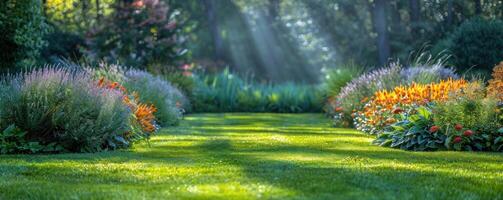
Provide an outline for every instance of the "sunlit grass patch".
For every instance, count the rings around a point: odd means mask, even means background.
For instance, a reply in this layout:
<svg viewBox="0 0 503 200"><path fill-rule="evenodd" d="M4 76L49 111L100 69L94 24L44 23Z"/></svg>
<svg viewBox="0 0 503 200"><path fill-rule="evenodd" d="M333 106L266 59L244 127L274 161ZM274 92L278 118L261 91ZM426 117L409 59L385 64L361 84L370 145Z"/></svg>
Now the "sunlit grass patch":
<svg viewBox="0 0 503 200"><path fill-rule="evenodd" d="M69 199L74 198L99 199L370 199L503 199L503 155L498 153L446 152L410 152L371 145L372 138L352 129L331 128L328 119L318 114L239 114L201 114L188 116L179 127L164 129L148 143L136 145L134 149L90 154L26 155L4 155L0 157L0 199Z"/></svg>

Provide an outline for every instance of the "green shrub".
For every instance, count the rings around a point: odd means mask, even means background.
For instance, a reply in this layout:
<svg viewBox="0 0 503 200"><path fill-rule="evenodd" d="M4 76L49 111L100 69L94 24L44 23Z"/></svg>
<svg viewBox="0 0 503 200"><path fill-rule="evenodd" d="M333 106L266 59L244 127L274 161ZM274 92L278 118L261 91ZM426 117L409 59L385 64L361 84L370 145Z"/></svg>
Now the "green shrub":
<svg viewBox="0 0 503 200"><path fill-rule="evenodd" d="M334 117L334 124L337 126L349 126L353 124L352 117L353 113L362 110L364 106L377 91L386 90L390 90L401 85L409 85L412 83L423 83L438 82L450 78L458 78L453 69L443 67L439 60L434 63L430 63L423 65L417 63L413 66L404 68L397 63L393 63L388 67L375 70L365 73L350 82L344 87L341 90L337 96L329 98L325 109L327 113Z"/></svg>
<svg viewBox="0 0 503 200"><path fill-rule="evenodd" d="M0 70L3 71L18 69L22 67L29 67L35 65L40 54L40 51L47 43L42 39L47 32L48 27L45 22L42 12L42 4L40 0L4 0L0 2L0 48Z"/></svg>
<svg viewBox="0 0 503 200"><path fill-rule="evenodd" d="M324 85L324 89L326 92L328 97L333 97L338 95L343 87L347 85L351 80L360 76L364 71L362 67L357 65L353 63L347 63L349 64L342 65L336 68L328 70L325 75Z"/></svg>
<svg viewBox="0 0 503 200"><path fill-rule="evenodd" d="M119 65L101 63L98 67L94 68L88 67L84 67L87 72L93 76L96 81L102 78L118 83L125 87L129 93L136 92L141 103L152 104L157 108L157 112L155 114L158 123L163 126L168 126L177 124L182 117L184 110L188 110L191 106L189 101L182 92L161 77L153 75L143 70L131 69L127 69ZM75 66L79 68L81 66Z"/></svg>
<svg viewBox="0 0 503 200"><path fill-rule="evenodd" d="M90 46L87 56L94 61L103 60L110 63L118 62L124 65L145 69L150 68L171 67L179 65L187 54L187 50L182 47L185 40L182 28L183 21L180 17L180 11L170 8L166 1L144 1L140 4L132 1L115 1L112 6L114 12L109 15L106 15L97 27L88 33L89 44Z"/></svg>
<svg viewBox="0 0 503 200"><path fill-rule="evenodd" d="M36 153L45 150L49 151L54 150L52 147L45 147L39 144L39 142L29 142L25 140L26 132L21 130L14 125L10 125L4 130L0 134L0 154L21 153Z"/></svg>
<svg viewBox="0 0 503 200"><path fill-rule="evenodd" d="M46 35L45 39L49 45L42 50L42 56L47 62L52 63L56 63L63 59L79 60L82 56L81 48L85 48L85 42L83 38L77 34L65 32L56 29L55 31L50 33Z"/></svg>
<svg viewBox="0 0 503 200"><path fill-rule="evenodd" d="M168 126L177 124L181 120L183 112L182 107L190 107L189 103L185 96L177 89L163 79L144 71L131 69L125 72L125 79L122 85L130 91L138 93L141 102L154 105L157 109L155 115L159 124L163 126Z"/></svg>
<svg viewBox="0 0 503 200"><path fill-rule="evenodd" d="M453 54L454 58L451 63L462 71L465 71L473 67L475 67L471 70L486 72L484 73L489 73L493 67L503 59L503 22L500 20L487 20L480 18L473 18L475 19L468 20L461 25L444 41L445 48Z"/></svg>
<svg viewBox="0 0 503 200"><path fill-rule="evenodd" d="M400 115L400 119L392 125L386 128L387 130L380 134L379 134L377 138L373 143L382 146L388 146L394 148L398 148L406 150L423 151L436 150L443 149L447 136L437 129L434 125L431 109L426 106L421 107L415 108L415 112L407 113Z"/></svg>
<svg viewBox="0 0 503 200"><path fill-rule="evenodd" d="M501 149L495 146L499 142L495 139L502 136L498 131L503 125L498 118L498 100L491 97L484 98L484 89L479 83L479 87L464 89L465 94L453 97L448 101L437 104L434 108L434 123L447 135L448 139L446 146L452 149L461 150L490 150ZM468 136L463 134L468 130L473 131L473 135ZM454 127L463 127L459 131Z"/></svg>
<svg viewBox="0 0 503 200"><path fill-rule="evenodd" d="M123 135L129 131L129 121L131 113L122 101L123 95L113 90L98 88L96 82L87 74L73 70L49 67L4 78L0 88L0 128L4 129L14 124L21 130L26 131L24 138L29 143L36 142L44 146L54 147L54 151L91 152L130 146Z"/></svg>
<svg viewBox="0 0 503 200"><path fill-rule="evenodd" d="M193 92L193 107L195 112L278 112L287 113L310 112L320 112L323 100L322 96L317 87L308 85L298 85L291 83L279 84L275 85L269 84L263 84L252 81L245 80L231 73L227 70L215 75L194 75L195 85Z"/></svg>

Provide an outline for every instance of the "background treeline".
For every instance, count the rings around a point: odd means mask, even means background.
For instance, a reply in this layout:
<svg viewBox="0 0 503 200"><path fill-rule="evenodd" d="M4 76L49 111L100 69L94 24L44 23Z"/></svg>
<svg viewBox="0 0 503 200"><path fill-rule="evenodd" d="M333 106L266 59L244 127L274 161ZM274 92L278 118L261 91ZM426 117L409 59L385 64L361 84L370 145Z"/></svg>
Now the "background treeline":
<svg viewBox="0 0 503 200"><path fill-rule="evenodd" d="M498 0L472 0L466 1L444 0L303 0L296 1L276 0L79 0L8 0L1 3L0 12L2 39L2 69L33 65L37 63L56 62L62 58L95 62L103 60L154 71L173 70L185 63L193 63L209 71L228 67L234 72L255 74L257 79L276 82L293 81L310 83L319 81L322 69L333 68L341 64L350 62L366 66L382 66L392 58L406 62L410 60L410 52L429 45L437 53L446 49L453 54L450 64L461 69L479 68L490 69L503 57L501 37L492 38L488 43L474 41L489 34L477 32L482 25L488 27L486 31L501 32L501 20L503 13L503 3ZM457 33L460 25L474 18L481 18L463 33ZM469 50L456 48L467 43L480 45ZM465 37L467 33L473 35L467 40L452 38L458 35ZM14 31L16 26L25 27L18 31Z"/></svg>

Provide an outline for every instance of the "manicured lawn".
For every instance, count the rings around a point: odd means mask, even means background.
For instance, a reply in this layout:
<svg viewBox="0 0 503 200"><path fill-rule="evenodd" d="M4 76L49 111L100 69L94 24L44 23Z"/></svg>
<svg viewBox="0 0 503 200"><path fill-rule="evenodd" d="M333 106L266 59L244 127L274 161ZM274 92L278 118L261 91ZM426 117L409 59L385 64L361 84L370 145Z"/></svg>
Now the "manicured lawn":
<svg viewBox="0 0 503 200"><path fill-rule="evenodd" d="M328 120L320 114L247 114L201 114L188 116L179 127L162 130L160 134L152 139L150 145L139 145L134 150L87 154L33 155L16 155L0 156L0 199L167 199L370 199L503 199L503 153L439 152L409 152L370 145L371 138L354 130L331 128Z"/></svg>

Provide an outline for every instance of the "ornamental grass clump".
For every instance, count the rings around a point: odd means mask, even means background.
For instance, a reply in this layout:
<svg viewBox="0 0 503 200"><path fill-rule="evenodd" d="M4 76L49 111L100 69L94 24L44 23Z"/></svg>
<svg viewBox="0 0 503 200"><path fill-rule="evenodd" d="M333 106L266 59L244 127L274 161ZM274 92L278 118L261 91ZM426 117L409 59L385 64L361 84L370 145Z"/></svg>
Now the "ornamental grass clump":
<svg viewBox="0 0 503 200"><path fill-rule="evenodd" d="M123 97L120 92L106 88L100 88L96 86L96 82L87 74L80 71L55 67L46 67L32 71L4 77L0 89L0 129L3 130L12 125L26 133L23 137L25 141L38 143L46 147L42 151L55 152L93 152L130 146L124 134L129 131L129 121L130 111L123 103Z"/></svg>
<svg viewBox="0 0 503 200"><path fill-rule="evenodd" d="M125 87L124 87L117 82L113 82L109 81L102 77L98 82L97 86L100 88L105 88L112 91L116 92L120 92L124 105L130 110L129 125L130 129L124 135L126 140L134 142L142 140L148 140L152 134L154 134L158 129L157 120L154 114L157 110L155 106L151 104L146 104L139 101L138 93L134 92L130 94Z"/></svg>
<svg viewBox="0 0 503 200"><path fill-rule="evenodd" d="M182 118L184 111L191 107L189 101L181 91L162 78L151 74L142 70L132 69L128 69L119 65L102 63L96 68L86 67L83 69L93 76L96 81L103 78L112 82L116 82L128 90L131 94L135 92L139 101L143 103L155 105L157 111L155 114L157 122L160 126L167 126L176 125Z"/></svg>
<svg viewBox="0 0 503 200"><path fill-rule="evenodd" d="M131 91L137 92L139 101L149 104L154 104L157 110L155 115L159 124L162 126L169 126L177 124L181 120L184 107L190 107L189 103L186 97L180 91L165 80L161 78L144 71L132 69L125 72L124 87Z"/></svg>

